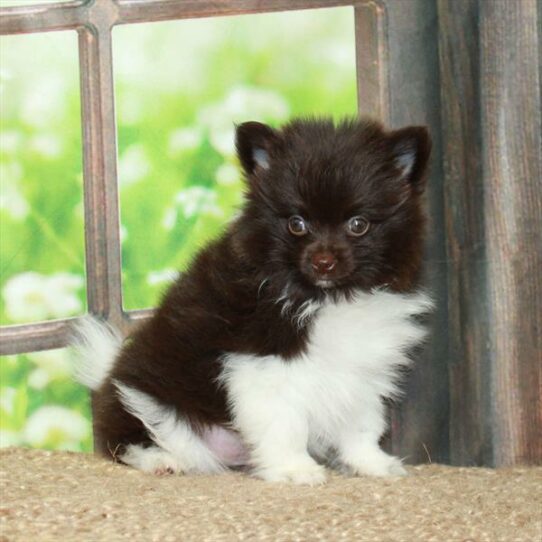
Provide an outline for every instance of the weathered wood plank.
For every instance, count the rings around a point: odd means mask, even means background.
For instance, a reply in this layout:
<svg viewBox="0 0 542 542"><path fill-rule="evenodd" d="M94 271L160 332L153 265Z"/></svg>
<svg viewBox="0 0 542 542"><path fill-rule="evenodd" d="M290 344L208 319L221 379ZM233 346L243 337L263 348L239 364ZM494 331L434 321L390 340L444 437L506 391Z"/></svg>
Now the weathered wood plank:
<svg viewBox="0 0 542 542"><path fill-rule="evenodd" d="M91 30L86 28L79 31L80 72L82 109L85 223L85 245L88 307L91 313L103 317L120 329L124 329L125 321L122 309L121 263L116 152L116 123L115 119L111 27L105 22Z"/></svg>
<svg viewBox="0 0 542 542"><path fill-rule="evenodd" d="M480 62L481 120L483 147L485 229L488 261L487 276L492 364L488 380L491 387L494 459L496 465L542 462L542 118L540 96L540 83L538 8L536 0L482 0L480 4Z"/></svg>
<svg viewBox="0 0 542 542"><path fill-rule="evenodd" d="M440 131L439 96L438 22L435 3L419 0L400 1L387 0L379 3L386 10L387 24L387 55L389 70L387 115L391 126L399 127L411 124L427 125L431 132L434 144L427 198L430 221L428 229L429 234L426 252L426 283L437 303L437 309L431 320L431 335L422 355L417 357L413 369L406 382L405 398L392 412L392 451L412 463L432 461L447 462L449 457L448 428L448 348L446 276L446 262L444 233Z"/></svg>
<svg viewBox="0 0 542 542"><path fill-rule="evenodd" d="M74 317L68 319L56 320L27 324L22 324L6 326L0 326L0 356L16 354L63 347L67 344L71 327L76 320Z"/></svg>
<svg viewBox="0 0 542 542"><path fill-rule="evenodd" d="M440 45L447 244L449 262L450 382L450 415L451 459L454 464L479 465L499 465L542 462L542 333L542 155L540 100L540 36L537 29L537 8L535 0L465 0L457 3L439 0Z"/></svg>
<svg viewBox="0 0 542 542"><path fill-rule="evenodd" d="M345 0L223 0L219 1L213 0L119 0L118 4L119 12L118 24L191 18L225 16L280 11L325 8L337 7L351 5L357 2Z"/></svg>
<svg viewBox="0 0 542 542"><path fill-rule="evenodd" d="M0 35L51 31L70 30L78 28L82 26L88 10L85 0L79 0L76 2L61 2L50 5L43 5L43 4L0 7ZM24 2L24 4L31 4L31 2Z"/></svg>
<svg viewBox="0 0 542 542"><path fill-rule="evenodd" d="M487 310L488 304L485 286L485 277L487 257L485 251L485 213L481 212L484 190L482 163L482 147L480 122L478 0L463 1L460 6L447 0L439 0L439 42L443 133L445 214L447 237L447 255L449 260L448 291L450 362L450 419L451 461L458 464L478 465L493 464L490 421L490 392L487 382L491 364Z"/></svg>
<svg viewBox="0 0 542 542"><path fill-rule="evenodd" d="M84 26L93 26L98 21L107 18L111 25L172 20L179 19L262 13L280 11L338 7L364 3L372 0L223 0L219 1L207 0L100 0L96 1L76 0L50 4L28 5L0 7L0 34L26 33L78 29Z"/></svg>
<svg viewBox="0 0 542 542"><path fill-rule="evenodd" d="M388 77L389 68L388 59L387 24L387 18L386 11L383 6L375 2L368 2L355 8L356 60L357 91L358 97L358 110L360 114L379 118L387 125L389 120L389 100Z"/></svg>

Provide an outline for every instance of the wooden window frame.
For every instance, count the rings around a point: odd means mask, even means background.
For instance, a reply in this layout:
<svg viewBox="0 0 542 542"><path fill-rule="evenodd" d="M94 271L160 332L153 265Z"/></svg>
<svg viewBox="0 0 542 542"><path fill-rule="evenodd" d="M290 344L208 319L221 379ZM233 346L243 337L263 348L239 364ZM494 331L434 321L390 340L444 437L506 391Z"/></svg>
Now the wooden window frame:
<svg viewBox="0 0 542 542"><path fill-rule="evenodd" d="M373 0L344 1L334 0L77 0L50 4L0 8L0 35L75 30L78 34L83 146L86 278L88 313L100 317L125 333L138 321L149 316L153 310L124 311L122 300L121 255L117 161L117 145L112 48L112 30L116 25L196 18L350 6L355 10L356 71L359 112L387 119L386 49L384 45L385 12L380 3ZM0 356L64 347L68 345L71 327L78 317L0 327Z"/></svg>

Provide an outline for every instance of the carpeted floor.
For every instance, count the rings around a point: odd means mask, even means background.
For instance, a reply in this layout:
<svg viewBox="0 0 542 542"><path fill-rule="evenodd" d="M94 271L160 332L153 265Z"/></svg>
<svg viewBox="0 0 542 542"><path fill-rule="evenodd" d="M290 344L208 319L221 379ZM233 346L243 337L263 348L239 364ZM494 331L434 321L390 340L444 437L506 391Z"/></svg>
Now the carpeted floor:
<svg viewBox="0 0 542 542"><path fill-rule="evenodd" d="M306 487L266 483L238 473L211 477L155 477L85 454L17 449L5 449L0 454L0 541L94 541L107 540L203 542L208 541L323 541L474 542L542 541L542 468L514 468L498 470L448 467L437 465L410 467L410 477L396 479L348 478L333 474L326 486Z"/></svg>

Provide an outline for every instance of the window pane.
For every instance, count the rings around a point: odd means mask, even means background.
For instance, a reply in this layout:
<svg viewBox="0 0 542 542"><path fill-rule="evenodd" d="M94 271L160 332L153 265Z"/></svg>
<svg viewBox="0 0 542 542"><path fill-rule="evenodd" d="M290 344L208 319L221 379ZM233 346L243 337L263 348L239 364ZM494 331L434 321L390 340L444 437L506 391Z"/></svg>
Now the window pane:
<svg viewBox="0 0 542 542"><path fill-rule="evenodd" d="M241 203L242 185L233 146L233 124L251 119L278 125L295 115L331 115L339 117L356 113L355 55L353 11L350 7L330 9L192 20L125 26L114 29L114 48L119 140L119 168L123 248L124 306L131 309L156 305L160 292L179 269L183 269L197 249L221 231Z"/></svg>
<svg viewBox="0 0 542 542"><path fill-rule="evenodd" d="M48 34L5 36L0 39L0 105L2 113L0 123L0 323L7 324L53 319L83 313L85 309L81 139L77 47L76 32L57 32Z"/></svg>
<svg viewBox="0 0 542 542"><path fill-rule="evenodd" d="M26 446L51 449L62 449L92 451L92 435L89 394L87 390L73 381L70 375L70 355L66 348L24 355L0 357L0 446Z"/></svg>

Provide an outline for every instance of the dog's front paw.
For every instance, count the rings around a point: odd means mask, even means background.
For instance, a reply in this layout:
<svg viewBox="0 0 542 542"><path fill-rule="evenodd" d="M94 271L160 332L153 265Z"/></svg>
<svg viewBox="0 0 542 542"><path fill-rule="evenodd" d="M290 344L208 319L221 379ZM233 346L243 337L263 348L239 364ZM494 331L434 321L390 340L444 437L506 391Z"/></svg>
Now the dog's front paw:
<svg viewBox="0 0 542 542"><path fill-rule="evenodd" d="M287 482L297 484L314 486L324 484L327 478L325 468L317 463L310 457L304 458L304 457L290 460L280 465L263 467L259 468L255 471L256 475L264 480L272 482Z"/></svg>
<svg viewBox="0 0 542 542"><path fill-rule="evenodd" d="M404 476L409 475L399 458L389 455L380 450L368 454L354 462L350 463L348 465L356 475L366 475L382 477Z"/></svg>
<svg viewBox="0 0 542 542"><path fill-rule="evenodd" d="M133 445L131 444L126 447L125 453L119 457L122 462L142 471L152 473L158 476L162 476L180 473L180 468L171 454L156 446L152 446L145 448L139 445Z"/></svg>

